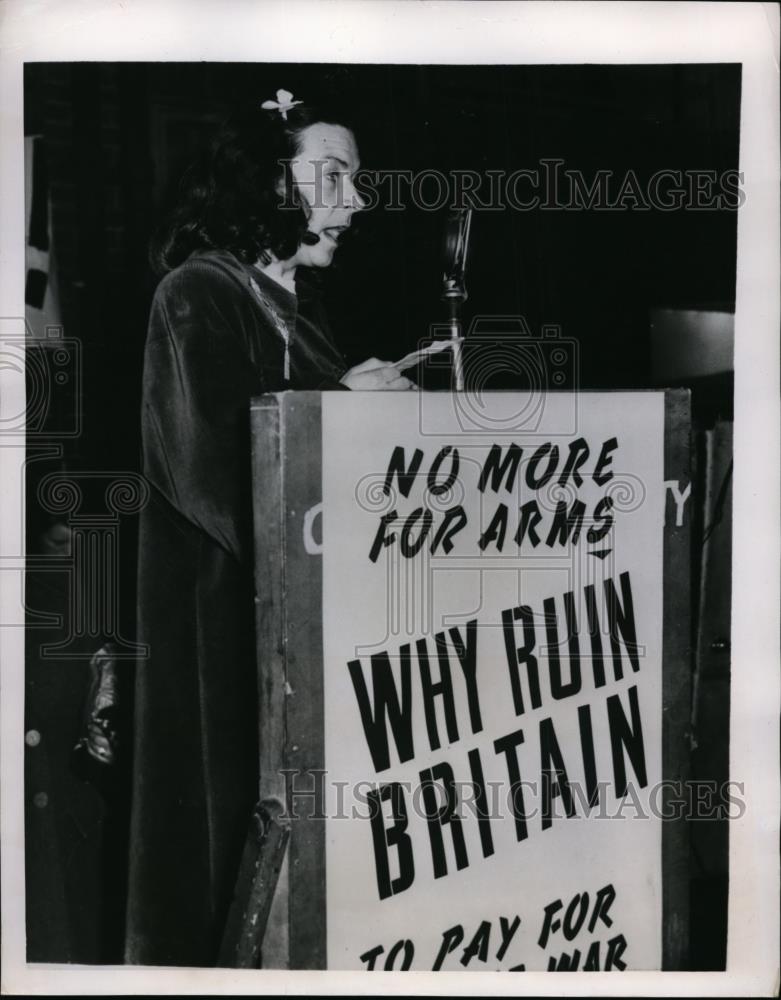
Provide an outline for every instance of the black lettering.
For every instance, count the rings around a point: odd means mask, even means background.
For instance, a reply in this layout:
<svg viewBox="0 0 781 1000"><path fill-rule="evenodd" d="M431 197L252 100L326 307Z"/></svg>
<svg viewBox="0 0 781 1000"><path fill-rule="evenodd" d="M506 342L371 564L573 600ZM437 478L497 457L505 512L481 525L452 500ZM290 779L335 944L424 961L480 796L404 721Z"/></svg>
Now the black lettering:
<svg viewBox="0 0 781 1000"><path fill-rule="evenodd" d="M371 971L375 969L375 964L378 957L384 950L383 945L379 945L374 948L367 951L360 956L361 961L367 964L367 971Z"/></svg>
<svg viewBox="0 0 781 1000"><path fill-rule="evenodd" d="M533 611L528 605L502 611L502 623L515 715L521 715L525 711L521 687L519 666L525 663L528 680L530 697L532 708L541 708L541 699L537 658L531 654L535 646L535 637ZM516 647L514 621L519 619L523 622L524 646Z"/></svg>
<svg viewBox="0 0 781 1000"><path fill-rule="evenodd" d="M435 638L440 674L440 679L437 683L432 681L428 654L427 641L424 637L416 641L416 647L420 668L422 695L429 743L432 750L440 749L441 744L438 732L435 699L441 696L449 742L453 742L458 739L458 731L448 653L443 633L438 633Z"/></svg>
<svg viewBox="0 0 781 1000"><path fill-rule="evenodd" d="M421 771L419 775L428 826L434 874L435 879L448 874L443 833L443 826L449 826L451 834L457 869L460 870L468 866L468 857L460 817L457 812L458 798L453 770L448 763L442 763L431 768ZM444 790L445 802L441 805L437 804L436 787Z"/></svg>
<svg viewBox="0 0 781 1000"><path fill-rule="evenodd" d="M398 782L391 782L367 793L367 801L371 807L370 816L378 890L380 899L401 893L410 887L414 880L414 863L411 840L406 831L408 823L403 787ZM396 847L398 852L399 875L391 881L388 853L390 847ZM393 825L386 828L381 803L390 800L393 817Z"/></svg>
<svg viewBox="0 0 781 1000"><path fill-rule="evenodd" d="M578 717L582 755L584 766L584 774L589 808L593 808L598 802L599 796L592 725L590 707L587 703L578 708Z"/></svg>
<svg viewBox="0 0 781 1000"><path fill-rule="evenodd" d="M427 478L427 486L430 493L435 496L439 496L447 492L457 480L460 462L458 449L448 445L440 450L431 465ZM444 483L437 483L437 476L441 464L446 456L451 453L451 469Z"/></svg>
<svg viewBox="0 0 781 1000"><path fill-rule="evenodd" d="M473 957L477 957L479 961L486 963L488 956L488 951L491 923L488 921L483 920L474 936L469 944L464 950L460 962L466 968Z"/></svg>
<svg viewBox="0 0 781 1000"><path fill-rule="evenodd" d="M561 900L557 899L546 905L544 909L544 918L543 925L538 942L538 946L543 949L546 947L550 934L556 932L561 925L559 920L553 918L553 914L562 908L563 905Z"/></svg>
<svg viewBox="0 0 781 1000"><path fill-rule="evenodd" d="M483 552L490 543L495 543L498 551L502 551L506 535L508 516L509 511L506 505L502 503L497 508L494 513L488 526L482 534L478 542L479 547Z"/></svg>
<svg viewBox="0 0 781 1000"><path fill-rule="evenodd" d="M612 463L612 453L618 446L617 438L613 437L604 442L593 473L593 480L599 487L608 482L613 476L613 471L604 472Z"/></svg>
<svg viewBox="0 0 781 1000"><path fill-rule="evenodd" d="M522 449L514 443L509 446L506 454L502 458L502 448L497 444L492 445L481 472L478 483L478 489L483 492L490 476L490 488L496 494L506 476L507 481L505 487L508 493L512 492L522 456Z"/></svg>
<svg viewBox="0 0 781 1000"><path fill-rule="evenodd" d="M406 643L400 650L401 701L398 693L388 654L383 652L371 656L372 689L373 695L371 702L367 689L360 660L349 661L348 667L359 709L363 727L375 770L380 772L390 767L390 759L387 723L391 728L400 761L405 762L414 756L412 725L410 648Z"/></svg>
<svg viewBox="0 0 781 1000"><path fill-rule="evenodd" d="M583 967L583 971L599 971L600 967L600 941L595 941L590 944L585 962Z"/></svg>
<svg viewBox="0 0 781 1000"><path fill-rule="evenodd" d="M481 843L483 857L488 857L494 854L494 848L490 822L490 818L483 770L479 750L476 748L469 751L468 757L475 799L475 808L478 821L478 827Z"/></svg>
<svg viewBox="0 0 781 1000"><path fill-rule="evenodd" d="M500 915L500 929L501 943L496 955L497 961L501 961L503 958L515 933L520 925L521 921L520 917L516 915L513 920L512 924L504 917Z"/></svg>
<svg viewBox="0 0 781 1000"><path fill-rule="evenodd" d="M579 645L573 592L568 592L563 595L567 630L570 680L565 684L562 679L560 648L558 632L558 621L554 598L549 598L544 601L543 608L545 618L549 660L551 692L554 699L559 700L575 695L581 690L581 678Z"/></svg>
<svg viewBox="0 0 781 1000"><path fill-rule="evenodd" d="M570 443L569 448L569 453L562 472L557 483L564 486L571 475L576 486L580 486L583 480L578 470L584 465L588 458L590 453L590 449L584 438L581 437Z"/></svg>
<svg viewBox="0 0 781 1000"><path fill-rule="evenodd" d="M527 485L534 490L541 489L550 481L555 473L559 458L559 450L557 446L553 446L550 442L546 442L536 450L527 465L526 478ZM541 475L537 475L537 467L546 455L549 455L547 467Z"/></svg>
<svg viewBox="0 0 781 1000"><path fill-rule="evenodd" d="M400 548L402 555L406 558L414 557L421 549L431 529L433 521L433 512L428 509L424 511L421 506L412 511L405 523L400 538ZM412 531L415 524L422 516L423 524L417 539L412 540Z"/></svg>
<svg viewBox="0 0 781 1000"><path fill-rule="evenodd" d="M558 501L550 530L546 539L546 545L551 547L555 544L565 545L571 539L573 545L578 542L586 509L585 503L577 499L572 503L572 507L568 512L566 500Z"/></svg>
<svg viewBox="0 0 781 1000"><path fill-rule="evenodd" d="M376 535L370 550L369 559L375 563L382 548L388 547L396 540L396 533L386 534L386 529L389 524L398 519L398 515L397 511L393 510L381 516L380 521Z"/></svg>
<svg viewBox="0 0 781 1000"><path fill-rule="evenodd" d="M619 798L627 794L627 780L624 753L625 748L641 787L645 787L647 783L642 727L638 703L637 686L631 686L628 691L630 705L631 725L627 722L619 695L612 695L607 700L607 707L616 794Z"/></svg>
<svg viewBox="0 0 781 1000"><path fill-rule="evenodd" d="M517 747L524 742L524 732L520 729L494 741L493 746L496 753L504 753L511 792L511 806L514 817L517 841L522 841L528 836L520 771L517 753Z"/></svg>
<svg viewBox="0 0 781 1000"><path fill-rule="evenodd" d="M574 801L563 758L553 725L552 719L546 718L541 720L539 728L540 742L540 767L542 786L542 817L541 824L543 831L552 825L552 799L560 795L568 818L575 815Z"/></svg>
<svg viewBox="0 0 781 1000"><path fill-rule="evenodd" d="M626 968L626 963L621 960L621 955L626 951L627 943L622 933L607 941L608 951L605 962L605 971L609 971L614 968L624 971Z"/></svg>
<svg viewBox="0 0 781 1000"><path fill-rule="evenodd" d="M623 674L619 633L623 641L633 669L636 673L640 669L630 577L628 572L623 572L619 578L621 588L623 604L620 603L616 589L612 579L605 580L604 587L608 619L611 650L615 677L621 679Z"/></svg>
<svg viewBox="0 0 781 1000"><path fill-rule="evenodd" d="M400 492L405 498L409 496L410 491L424 456L422 449L416 449L408 469L405 463L405 449L401 446L396 446L392 453L383 485L383 494L390 496L394 474L397 478Z"/></svg>
<svg viewBox="0 0 781 1000"><path fill-rule="evenodd" d="M591 646L591 653L592 667L595 687L598 688L605 685L606 681L599 620L594 586L590 584L584 587L584 593Z"/></svg>
<svg viewBox="0 0 781 1000"><path fill-rule="evenodd" d="M467 523L467 517L463 508L459 505L447 511L442 523L437 530L431 548L431 554L435 553L441 543L446 555L450 552L454 546L452 539Z"/></svg>
<svg viewBox="0 0 781 1000"><path fill-rule="evenodd" d="M608 534L612 527L613 523L613 517L609 512L613 507L613 501L611 497L605 496L599 500L594 510L594 522L600 526L590 526L587 533L587 541L591 544L598 542Z"/></svg>
<svg viewBox="0 0 781 1000"><path fill-rule="evenodd" d="M578 934L587 916L590 901L588 893L584 892L575 896L570 902L565 913L563 924L563 932L565 937L568 941L572 941Z"/></svg>
<svg viewBox="0 0 781 1000"><path fill-rule="evenodd" d="M558 962L554 956L549 957L548 967L548 971L577 971L580 962L581 952L576 948L571 956L565 952L559 957Z"/></svg>
<svg viewBox="0 0 781 1000"><path fill-rule="evenodd" d="M465 681L472 733L482 732L482 724L478 688L476 681L477 623L477 619L473 619L466 623L466 642L457 627L450 628L449 633L451 641L455 649Z"/></svg>
<svg viewBox="0 0 781 1000"><path fill-rule="evenodd" d="M410 969L414 955L414 946L411 940L407 939L402 939L395 944L388 954L384 967L385 971L393 971L396 958L403 947L404 952L401 967L401 971L406 971Z"/></svg>
<svg viewBox="0 0 781 1000"><path fill-rule="evenodd" d="M539 510L538 504L535 500L531 500L520 506L521 519L520 524L514 539L515 543L520 546L527 534L532 547L536 548L540 544L541 539L535 528L542 520L542 516Z"/></svg>
<svg viewBox="0 0 781 1000"><path fill-rule="evenodd" d="M616 897L616 892L614 887L611 883L598 890L593 911L589 922L588 929L589 933L593 933L598 919L601 919L604 924L608 927L612 926L613 920L607 913Z"/></svg>
<svg viewBox="0 0 781 1000"><path fill-rule="evenodd" d="M462 925L458 924L453 927L443 932L441 945L433 966L431 970L436 971L441 969L445 959L461 942L464 934Z"/></svg>

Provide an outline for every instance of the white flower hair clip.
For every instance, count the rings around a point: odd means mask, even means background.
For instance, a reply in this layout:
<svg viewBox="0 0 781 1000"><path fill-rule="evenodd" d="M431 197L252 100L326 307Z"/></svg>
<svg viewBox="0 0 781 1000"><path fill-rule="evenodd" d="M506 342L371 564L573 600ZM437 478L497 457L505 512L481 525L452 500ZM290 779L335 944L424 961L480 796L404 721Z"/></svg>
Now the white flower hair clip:
<svg viewBox="0 0 781 1000"><path fill-rule="evenodd" d="M278 111L283 119L287 121L287 112L295 106L304 103L299 100L293 100L293 96L291 92L280 88L276 93L276 101L270 100L264 101L261 106L263 110L273 110Z"/></svg>

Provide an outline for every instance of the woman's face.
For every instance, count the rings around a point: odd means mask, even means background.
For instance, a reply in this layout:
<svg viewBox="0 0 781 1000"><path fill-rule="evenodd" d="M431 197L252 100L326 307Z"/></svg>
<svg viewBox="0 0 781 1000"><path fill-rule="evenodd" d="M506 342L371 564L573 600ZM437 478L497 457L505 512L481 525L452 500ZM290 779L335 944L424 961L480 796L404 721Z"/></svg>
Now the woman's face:
<svg viewBox="0 0 781 1000"><path fill-rule="evenodd" d="M298 154L291 164L291 171L302 197L308 217L308 231L320 237L315 245L300 244L294 258L296 263L303 266L326 267L330 265L340 237L350 225L353 214L365 206L354 185L354 178L360 164L358 151L353 133L343 126L324 123L314 123L300 133Z"/></svg>

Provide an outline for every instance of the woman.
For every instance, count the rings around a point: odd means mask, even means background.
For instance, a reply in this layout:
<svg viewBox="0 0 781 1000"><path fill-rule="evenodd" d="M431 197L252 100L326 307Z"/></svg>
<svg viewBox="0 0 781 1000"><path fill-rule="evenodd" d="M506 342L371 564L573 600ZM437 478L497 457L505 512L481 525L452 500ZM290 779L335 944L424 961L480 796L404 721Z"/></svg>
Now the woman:
<svg viewBox="0 0 781 1000"><path fill-rule="evenodd" d="M259 393L287 389L415 389L390 365L374 359L348 370L329 333L315 287L303 269L328 267L355 214L364 207L354 184L359 155L352 132L333 116L319 115L282 90L275 101L259 102L232 122L213 144L205 169L189 175L181 204L153 250L153 261L165 275L154 297L145 354L142 417L144 471L153 495L141 518L139 568L139 639L148 645L148 656L138 669L126 960L140 964L214 965L258 786L256 665L254 645L249 403Z"/></svg>

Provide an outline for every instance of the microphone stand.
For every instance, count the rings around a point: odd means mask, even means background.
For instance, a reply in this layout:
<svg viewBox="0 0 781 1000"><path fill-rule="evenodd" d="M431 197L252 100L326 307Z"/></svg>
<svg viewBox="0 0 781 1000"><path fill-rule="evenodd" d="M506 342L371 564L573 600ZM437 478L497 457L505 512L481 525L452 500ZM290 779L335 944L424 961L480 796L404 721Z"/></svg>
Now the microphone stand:
<svg viewBox="0 0 781 1000"><path fill-rule="evenodd" d="M471 220L471 209L461 209L451 213L446 225L445 238L445 259L446 263L442 299L448 307L448 322L452 348L455 390L459 392L464 391L464 372L463 367L461 311L463 303L467 297L464 277Z"/></svg>

